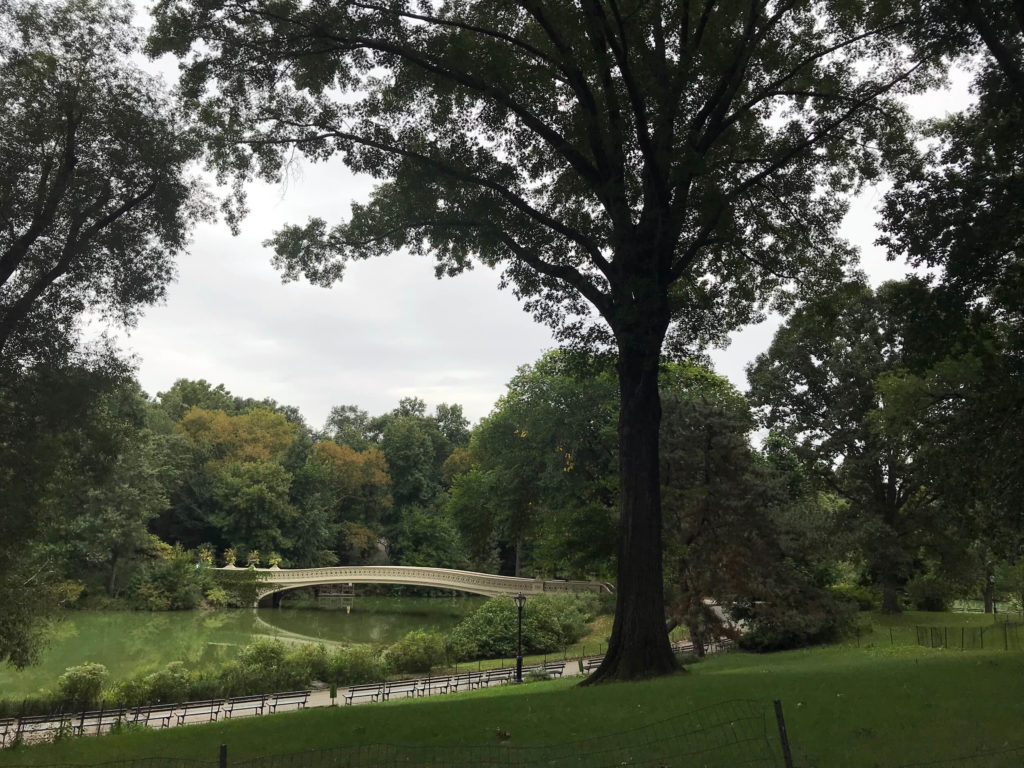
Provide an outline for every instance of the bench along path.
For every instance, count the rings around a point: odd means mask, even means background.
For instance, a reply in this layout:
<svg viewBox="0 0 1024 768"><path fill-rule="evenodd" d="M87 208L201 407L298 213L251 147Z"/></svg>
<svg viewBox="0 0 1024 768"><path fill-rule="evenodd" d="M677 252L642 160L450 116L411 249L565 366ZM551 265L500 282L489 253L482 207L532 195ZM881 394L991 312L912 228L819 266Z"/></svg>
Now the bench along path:
<svg viewBox="0 0 1024 768"><path fill-rule="evenodd" d="M27 742L49 740L57 731L80 735L93 735L109 731L117 722L138 724L156 728L174 727L231 718L255 716L281 711L318 707L353 705L394 699L441 695L513 683L515 673L514 666L488 669L466 669L454 674L395 681L384 681L338 689L337 697L333 702L327 689L286 692L170 704L155 704L138 707L72 714L16 718L0 718L0 748L10 745L18 736ZM524 680L532 673L543 672L554 677L570 677L589 674L598 667L603 656L589 656L581 659L556 660L523 666ZM708 654L726 650L733 644L726 642L708 647ZM673 647L677 653L693 652L693 646L674 642Z"/></svg>

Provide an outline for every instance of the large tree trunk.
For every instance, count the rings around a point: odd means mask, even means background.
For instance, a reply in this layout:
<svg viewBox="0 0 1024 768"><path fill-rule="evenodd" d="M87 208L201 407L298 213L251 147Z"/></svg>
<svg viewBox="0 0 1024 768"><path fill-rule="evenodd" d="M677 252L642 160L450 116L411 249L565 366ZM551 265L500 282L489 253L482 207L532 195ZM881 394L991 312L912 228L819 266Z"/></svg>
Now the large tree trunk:
<svg viewBox="0 0 1024 768"><path fill-rule="evenodd" d="M112 556L107 587L108 596L112 598L116 597L117 591L117 574L119 562L119 555L115 550L112 554Z"/></svg>
<svg viewBox="0 0 1024 768"><path fill-rule="evenodd" d="M984 612L991 615L994 611L995 581L994 576L990 568L986 568L983 592Z"/></svg>
<svg viewBox="0 0 1024 768"><path fill-rule="evenodd" d="M665 627L662 561L662 527L658 449L661 412L658 384L660 337L657 345L648 345L646 351L638 351L620 342L618 373L620 388L619 443L620 507L620 533L615 617L608 650L599 669L587 680L586 684L610 680L627 680L666 674L676 669Z"/></svg>
<svg viewBox="0 0 1024 768"><path fill-rule="evenodd" d="M894 504L886 503L881 515L888 532L888 541L878 543L880 559L880 582L882 589L882 612L892 614L899 613L903 610L900 601L900 590L904 583L903 570L900 562L903 556L902 533L898 526L898 509ZM887 488L882 488L879 493L883 497L887 496Z"/></svg>
<svg viewBox="0 0 1024 768"><path fill-rule="evenodd" d="M901 606L899 600L899 588L895 577L885 576L882 582L882 604L881 609L883 613L895 614L901 612Z"/></svg>

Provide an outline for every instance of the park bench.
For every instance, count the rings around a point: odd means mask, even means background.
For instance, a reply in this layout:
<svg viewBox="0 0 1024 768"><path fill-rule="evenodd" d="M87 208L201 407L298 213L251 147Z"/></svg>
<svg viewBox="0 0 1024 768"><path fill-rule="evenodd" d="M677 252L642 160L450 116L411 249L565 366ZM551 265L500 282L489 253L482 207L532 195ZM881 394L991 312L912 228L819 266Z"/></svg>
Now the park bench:
<svg viewBox="0 0 1024 768"><path fill-rule="evenodd" d="M421 687L419 692L421 696L429 695L434 692L444 694L448 693L452 680L451 676L441 676L437 677L429 677L421 680Z"/></svg>
<svg viewBox="0 0 1024 768"><path fill-rule="evenodd" d="M511 667L502 668L486 670L481 678L480 687L488 687L493 682L497 682L502 685L507 684L511 682L515 673L515 669Z"/></svg>
<svg viewBox="0 0 1024 768"><path fill-rule="evenodd" d="M581 674L589 674L601 664L603 660L604 656L592 656L580 660Z"/></svg>
<svg viewBox="0 0 1024 768"><path fill-rule="evenodd" d="M286 707L294 704L298 710L306 707L311 690L303 690L271 694L272 700L269 705L271 713L275 713L278 707Z"/></svg>
<svg viewBox="0 0 1024 768"><path fill-rule="evenodd" d="M259 694L255 695L243 696L230 698L226 703L224 712L226 718L230 718L237 712L241 712L251 710L258 714L262 715L267 701L267 694Z"/></svg>
<svg viewBox="0 0 1024 768"><path fill-rule="evenodd" d="M467 672L458 674L450 678L451 689L456 692L460 690L473 690L480 687L483 672Z"/></svg>
<svg viewBox="0 0 1024 768"><path fill-rule="evenodd" d="M419 680L415 679L410 680L390 681L385 682L384 686L383 699L388 701L394 695L400 695L404 694L406 698L415 696L418 690L419 684Z"/></svg>
<svg viewBox="0 0 1024 768"><path fill-rule="evenodd" d="M13 717L6 718L0 718L0 748L5 747L8 735L9 733L13 739L13 735L16 731L17 727L17 719Z"/></svg>
<svg viewBox="0 0 1024 768"><path fill-rule="evenodd" d="M72 732L73 728L69 715L59 714L47 714L43 715L25 716L19 718L15 737L26 742L31 741L33 736L53 732Z"/></svg>
<svg viewBox="0 0 1024 768"><path fill-rule="evenodd" d="M381 694L382 690L382 683L373 683L354 686L350 687L345 695L345 705L351 705L356 698L368 697L373 701L377 701Z"/></svg>
<svg viewBox="0 0 1024 768"><path fill-rule="evenodd" d="M127 710L123 707L82 712L74 719L74 733L80 736L85 735L89 729L94 729L97 736L103 732L104 727L110 728L115 724L125 719Z"/></svg>
<svg viewBox="0 0 1024 768"><path fill-rule="evenodd" d="M182 710L177 716L177 724L182 726L189 717L196 716L207 716L207 722L217 722L224 700L222 699L199 700L181 704Z"/></svg>
<svg viewBox="0 0 1024 768"><path fill-rule="evenodd" d="M147 725L154 721L160 722L160 727L168 727L170 724L170 720L179 705L175 703L161 704L144 705L133 710L132 722Z"/></svg>
<svg viewBox="0 0 1024 768"><path fill-rule="evenodd" d="M567 661L563 660L561 661L552 661L544 662L543 667L545 672L555 677L561 677L563 676Z"/></svg>

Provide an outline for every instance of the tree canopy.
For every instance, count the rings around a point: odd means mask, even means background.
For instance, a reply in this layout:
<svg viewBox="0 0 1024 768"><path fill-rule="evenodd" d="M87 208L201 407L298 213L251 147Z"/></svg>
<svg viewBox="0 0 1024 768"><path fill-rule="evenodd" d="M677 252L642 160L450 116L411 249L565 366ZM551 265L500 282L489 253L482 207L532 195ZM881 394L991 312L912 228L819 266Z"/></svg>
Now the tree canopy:
<svg viewBox="0 0 1024 768"><path fill-rule="evenodd" d="M285 227L270 241L287 280L301 275L326 286L342 276L346 262L403 249L434 256L438 274L456 274L475 260L503 268L503 276L537 318L552 325L563 340L609 343L618 351L621 404L619 435L621 510L618 605L610 649L594 681L662 673L674 668L662 624L657 371L667 333L679 350L717 340L773 302L783 306L795 289L838 277L847 251L836 242L835 227L846 208L841 193L877 171L880 152L903 142L903 111L890 96L920 68L893 43L898 20L867 2L763 0L724 4L591 1L553 5L539 2L283 2L164 0L156 5L151 53L174 53L185 61L183 84L208 121L210 161L240 183L256 175L276 180L293 149L319 160L338 154L351 167L380 180L368 204L353 204L351 218L330 228L323 219Z"/></svg>
<svg viewBox="0 0 1024 768"><path fill-rule="evenodd" d="M0 123L0 346L5 359L52 354L86 309L127 325L137 319L140 308L161 299L195 219L208 213L200 188L189 172L201 149L185 117L159 83L128 62L139 49L139 35L130 25L130 8L115 2L62 1L0 3Z"/></svg>

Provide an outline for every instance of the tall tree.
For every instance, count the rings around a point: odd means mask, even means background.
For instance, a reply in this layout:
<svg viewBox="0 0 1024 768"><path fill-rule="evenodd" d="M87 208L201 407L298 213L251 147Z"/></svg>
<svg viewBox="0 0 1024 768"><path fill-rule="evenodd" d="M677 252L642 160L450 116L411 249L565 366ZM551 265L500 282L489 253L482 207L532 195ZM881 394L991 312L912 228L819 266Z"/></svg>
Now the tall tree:
<svg viewBox="0 0 1024 768"><path fill-rule="evenodd" d="M963 511L954 530L961 546L945 551L963 555L963 541L975 541L971 551L983 553L988 576L998 560L1014 562L1024 541L1024 519L1018 502L1024 490L1024 467L1020 461L1020 446L1024 436L1024 228L1024 187L1021 183L1024 152L1024 6L1019 0L931 0L923 3L922 25L911 28L913 44L947 53L975 72L972 87L976 100L963 110L927 124L928 146L915 161L903 167L884 203L882 244L895 256L933 272L934 301L945 314L959 317L966 331L935 352L925 369L896 372L883 381L883 391L890 404L884 426L899 433L914 432L924 446L917 459L918 469L945 504ZM985 580L986 605L991 605L991 581Z"/></svg>
<svg viewBox="0 0 1024 768"><path fill-rule="evenodd" d="M209 411L223 411L227 413L235 413L234 398L223 384L212 385L204 379L195 380L177 379L167 391L158 393L156 397L159 408L176 424L182 420L188 412L195 408L199 408Z"/></svg>
<svg viewBox="0 0 1024 768"><path fill-rule="evenodd" d="M381 179L369 203L353 205L351 219L331 229L320 219L285 228L271 240L287 280L301 275L326 286L343 276L345 262L404 249L437 257L437 274L456 274L475 260L505 269L503 280L564 340L607 343L618 354L621 501L617 606L609 651L592 681L665 673L675 668L664 629L658 460L658 369L666 336L676 349L718 339L774 301L783 303L794 279L836 279L844 251L834 246L834 230L845 209L841 194L863 174L875 174L878 149L902 138L902 111L888 96L918 69L891 40L897 25L867 2L778 0L647 2L624 0L432 2L428 0L327 1L160 0L150 51L175 53L186 60L183 84L213 128L209 143L212 163L242 180L257 175L275 179L295 148L316 160L339 154L350 167Z"/></svg>
<svg viewBox="0 0 1024 768"><path fill-rule="evenodd" d="M82 496L88 488L102 485L112 472L130 427L97 407L105 396L112 396L127 379L123 364L115 360L98 361L86 358L57 367L41 364L15 374L0 365L0 661L22 666L33 661L42 646L47 617L63 599L60 587L62 565L43 545L48 532L65 522L68 512L66 498L73 488Z"/></svg>
<svg viewBox="0 0 1024 768"><path fill-rule="evenodd" d="M778 331L768 351L758 356L748 370L751 401L760 408L763 424L787 440L809 471L830 489L850 502L851 525L856 526L861 553L883 593L883 611L899 611L898 593L912 573L913 564L933 510L915 467L920 441L912 432L882 429L885 405L878 380L889 372L918 370L931 358L932 350L953 334L940 313L927 311L931 304L927 286L917 279L900 283L887 283L875 291L859 280L843 284L831 294L801 307Z"/></svg>
<svg viewBox="0 0 1024 768"><path fill-rule="evenodd" d="M129 61L139 48L138 32L130 27L131 7L116 0L5 0L0 3L0 233L0 465L0 661L28 662L36 648L41 616L57 602L53 586L54 563L39 553L44 530L55 525L68 509L53 505L61 484L103 478L117 463L118 440L103 436L100 396L115 390L125 376L124 366L103 349L97 355L78 349L78 320L86 311L130 325L143 307L161 298L194 221L208 212L198 186L187 172L201 149L183 114L157 83Z"/></svg>

